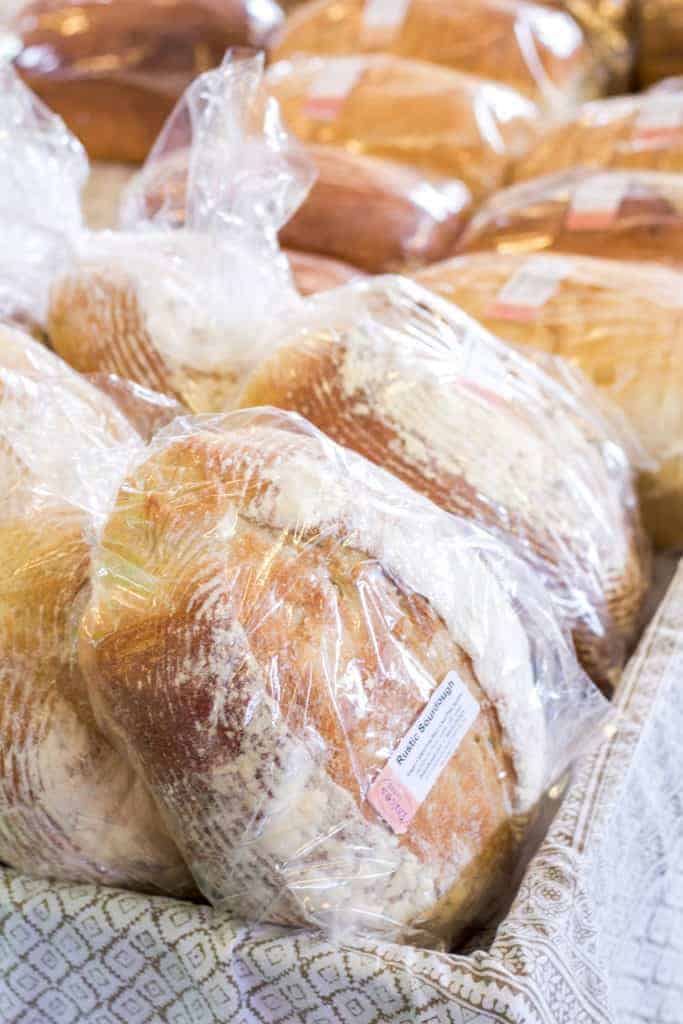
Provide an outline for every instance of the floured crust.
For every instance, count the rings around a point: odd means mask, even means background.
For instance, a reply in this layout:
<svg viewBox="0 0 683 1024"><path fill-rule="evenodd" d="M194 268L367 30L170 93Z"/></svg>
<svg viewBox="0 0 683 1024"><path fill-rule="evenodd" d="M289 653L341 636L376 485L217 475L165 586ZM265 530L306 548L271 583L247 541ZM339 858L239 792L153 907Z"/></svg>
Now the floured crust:
<svg viewBox="0 0 683 1024"><path fill-rule="evenodd" d="M239 431L188 434L166 443L127 481L102 539L96 588L84 630L84 648L100 679L96 707L101 720L120 738L166 810L167 818L205 893L219 906L286 924L362 925L395 936L415 928L447 935L461 930L495 893L512 850L512 811L530 807L541 792L544 726L525 642L515 614L474 552L462 551L463 588L443 585L457 568L448 552L443 573L395 507L377 507L377 497L338 472L310 437L248 423ZM368 788L444 676L455 669L483 710L403 837L394 834L366 801ZM513 676L502 675L495 634L518 649ZM493 635L477 651L472 645L476 624ZM469 587L485 602L478 613L469 604Z"/></svg>
<svg viewBox="0 0 683 1024"><path fill-rule="evenodd" d="M178 893L191 891L191 884L176 848L163 827L151 797L126 763L95 726L77 656L78 618L89 592L90 542L98 483L90 475L100 473L99 489L105 491L114 474L126 466L107 461L107 448L125 451L136 435L105 397L71 371L58 358L17 331L2 329L0 333L0 752L0 860L30 874ZM83 446L89 442L93 450L86 458Z"/></svg>
<svg viewBox="0 0 683 1024"><path fill-rule="evenodd" d="M490 328L515 343L559 355L578 366L622 408L659 464L656 470L642 475L640 487L645 524L660 546L679 546L683 541L683 462L679 451L683 425L680 378L683 347L683 279L677 271L654 265L571 257L572 272L560 285L532 322L522 323L498 319L491 311L500 290L522 264L526 256L472 254L420 272L420 283L455 303ZM548 253L547 259L568 259Z"/></svg>
<svg viewBox="0 0 683 1024"><path fill-rule="evenodd" d="M278 102L287 126L304 142L344 147L352 153L387 159L419 169L424 174L439 175L449 179L458 178L477 197L495 190L502 182L512 159L528 148L538 132L539 113L533 104L511 89L421 61L410 60L388 55L369 55L364 58L330 59L300 56L271 66L266 79L267 90ZM320 75L350 63L359 68L357 80L333 117L318 118L310 110L310 93Z"/></svg>
<svg viewBox="0 0 683 1024"><path fill-rule="evenodd" d="M48 332L53 348L68 364L83 373L113 373L175 398L192 411L213 412L229 406L255 355L257 325L248 310L268 301L268 294L259 292L258 278L251 283L253 295L239 288L240 277L232 281L228 256L223 270L221 247L207 236L186 232L169 234L153 233L138 236L122 234L95 236L77 266L54 285L48 319Z"/></svg>
<svg viewBox="0 0 683 1024"><path fill-rule="evenodd" d="M577 24L566 14L516 0L461 0L456 4L449 0L413 0L409 7L407 17L396 31L368 31L363 25L364 0L313 0L292 13L276 38L272 53L273 60L279 60L304 52L333 55L379 51L390 52L398 56L426 60L504 83L537 100L567 105L597 93L600 81L595 59ZM561 37L563 45L555 50L548 40Z"/></svg>
<svg viewBox="0 0 683 1024"><path fill-rule="evenodd" d="M474 217L458 243L458 253L494 250L502 254L520 254L551 250L612 259L643 260L675 264L683 264L683 180L680 175L651 171L596 171L580 170L552 175L504 190L487 202ZM578 222L574 210L579 189L585 195L595 184L623 197L615 211L601 214L597 198L596 226Z"/></svg>
<svg viewBox="0 0 683 1024"><path fill-rule="evenodd" d="M270 405L299 412L336 441L365 455L447 510L473 519L521 543L522 553L541 572L554 595L561 616L574 633L578 649L590 673L607 685L618 677L646 587L646 573L637 550L637 530L623 498L627 479L612 478L599 448L592 446L580 423L546 393L532 365L518 367L482 335L468 339L444 323L438 333L438 307L420 309L405 290L397 292L380 283L342 298L318 303L315 313L283 329L278 350L255 371L242 398L242 406ZM592 517L596 524L587 534L586 523Z"/></svg>

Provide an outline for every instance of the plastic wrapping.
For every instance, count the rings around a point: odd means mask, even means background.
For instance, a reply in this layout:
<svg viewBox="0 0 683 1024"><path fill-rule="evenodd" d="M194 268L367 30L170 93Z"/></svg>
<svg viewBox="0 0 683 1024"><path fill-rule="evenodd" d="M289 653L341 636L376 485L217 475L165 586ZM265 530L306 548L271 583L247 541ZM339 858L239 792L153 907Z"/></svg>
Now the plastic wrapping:
<svg viewBox="0 0 683 1024"><path fill-rule="evenodd" d="M82 648L98 719L137 765L161 806L201 889L214 905L251 919L428 939L458 933L499 895L515 852L515 830L602 712L602 699L579 669L534 578L502 543L471 524L447 515L388 474L328 440L301 418L270 410L178 421L156 441L121 489L96 556L96 584L84 622Z"/></svg>
<svg viewBox="0 0 683 1024"><path fill-rule="evenodd" d="M427 174L459 179L478 197L500 187L511 160L529 148L539 130L540 116L536 105L506 86L419 61L384 54L328 58L299 56L271 67L266 80L269 93L277 99L287 126L303 141L342 146L351 152L380 157L411 165Z"/></svg>
<svg viewBox="0 0 683 1024"><path fill-rule="evenodd" d="M305 147L306 156L316 170L316 178L306 199L282 228L279 236L282 244L296 250L346 262L372 273L422 266L451 255L471 210L471 194L460 181L427 180L423 174L403 165L329 146L311 144ZM182 185L188 159L181 154L174 166L165 164L157 182L150 180L145 192L147 216L153 218L162 207L166 217L180 227L186 222L185 191ZM128 223L130 215L124 204L123 223Z"/></svg>
<svg viewBox="0 0 683 1024"><path fill-rule="evenodd" d="M683 71L683 3L679 0L638 0L638 19L639 49L638 69L640 84L645 86L663 79L681 75Z"/></svg>
<svg viewBox="0 0 683 1024"><path fill-rule="evenodd" d="M88 598L92 533L101 520L133 453L143 448L137 434L106 397L20 331L0 325L0 722L0 860L31 874L161 891L192 892L191 881L149 795L128 764L95 727L77 657L79 618Z"/></svg>
<svg viewBox="0 0 683 1024"><path fill-rule="evenodd" d="M639 609L647 586L647 567L627 457L609 431L585 381L555 382L526 359L503 345L458 310L404 279L390 278L350 286L308 303L305 311L273 331L274 353L256 369L241 398L244 406L271 405L301 413L337 441L360 452L446 509L474 520L513 543L543 579L588 671L605 687L616 682L637 625Z"/></svg>
<svg viewBox="0 0 683 1024"><path fill-rule="evenodd" d="M227 49L233 46L262 48L282 21L282 12L274 0L73 0L41 0L23 5L9 27L17 38L15 64L31 87L59 114L84 143L92 158L138 162L144 160L175 103L197 75L219 65Z"/></svg>
<svg viewBox="0 0 683 1024"><path fill-rule="evenodd" d="M53 348L72 366L84 373L114 373L173 397L193 410L215 411L229 404L241 379L259 357L263 327L299 302L287 260L278 248L277 231L304 197L314 173L281 128L275 104L260 101L262 57L244 61L228 58L220 69L199 77L173 115L139 176L131 183L125 202L127 232L93 234L83 238L77 260L53 287L48 329ZM168 176L179 190L187 224L178 231L174 208L164 202L149 213L149 190L162 189Z"/></svg>
<svg viewBox="0 0 683 1024"><path fill-rule="evenodd" d="M416 276L421 284L455 303L494 332L515 343L561 356L580 368L627 415L645 447L659 464L641 474L640 490L645 523L660 547L683 545L683 407L680 368L683 363L683 275L676 270L647 263L623 262L552 253L530 256L482 254L461 257L425 270Z"/></svg>
<svg viewBox="0 0 683 1024"><path fill-rule="evenodd" d="M654 91L635 96L616 97L585 104L580 107L563 122L544 133L531 151L514 164L512 179L519 181L578 167L650 170L679 173L683 171L683 95Z"/></svg>
<svg viewBox="0 0 683 1024"><path fill-rule="evenodd" d="M400 3L395 0L314 0L291 13L271 50L274 61L302 52L337 56L380 51L431 62L504 83L544 105L558 109L599 94L606 78L580 27L569 14L540 5L513 0L415 0Z"/></svg>
<svg viewBox="0 0 683 1024"><path fill-rule="evenodd" d="M608 171L580 169L547 176L503 190L483 205L467 227L458 244L460 253L492 250L516 255L552 250L616 259L647 260L670 264L683 264L683 175L652 171Z"/></svg>
<svg viewBox="0 0 683 1024"><path fill-rule="evenodd" d="M87 161L81 147L65 128L63 122L44 107L21 82L9 66L0 64L0 222L2 226L2 244L0 248L0 322L13 321L33 330L44 325L51 281L57 271L69 259L71 242L82 228L79 195L87 174Z"/></svg>
<svg viewBox="0 0 683 1024"><path fill-rule="evenodd" d="M609 84L612 92L625 92L632 76L636 48L635 0L544 0L545 4L570 13L584 30L595 53L609 70Z"/></svg>
<svg viewBox="0 0 683 1024"><path fill-rule="evenodd" d="M338 287L365 276L361 271L347 264L308 253L290 251L287 254L292 270L297 289L302 296L307 296Z"/></svg>

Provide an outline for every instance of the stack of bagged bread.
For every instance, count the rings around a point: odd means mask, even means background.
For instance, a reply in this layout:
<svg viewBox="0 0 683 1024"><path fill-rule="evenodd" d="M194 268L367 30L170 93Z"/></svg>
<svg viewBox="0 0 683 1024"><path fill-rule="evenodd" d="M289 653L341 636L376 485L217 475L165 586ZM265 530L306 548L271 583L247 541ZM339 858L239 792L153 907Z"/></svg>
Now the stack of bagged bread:
<svg viewBox="0 0 683 1024"><path fill-rule="evenodd" d="M0 859L26 872L206 898L213 906L251 921L429 944L457 942L490 917L505 896L547 792L604 722L608 702L638 637L650 581L648 531L660 544L683 543L682 419L676 385L683 285L683 201L675 88L635 98L594 99L629 72L629 5L515 0L312 0L283 18L275 6L234 3L223 19L213 4L176 4L177 24L160 34L144 11L160 51L93 82L92 102L108 109L114 92L142 102L141 136L120 131L140 161L174 90L155 91L170 68L176 96L191 59L218 64L220 39L269 45L269 58L231 56L192 82L124 196L116 230L88 232L79 217L84 155L61 123L4 70L0 131L0 222L13 244L0 269L0 679ZM62 2L54 19L24 15L19 66L29 74L32 31L57 31L66 66L110 16L125 33L132 24L125 2L79 27L76 9ZM76 79L55 74L42 81L77 121ZM91 151L112 154L112 124L82 122ZM14 151L33 174L10 173ZM179 38L191 10L202 22ZM16 326L28 322L44 345Z"/></svg>
<svg viewBox="0 0 683 1024"><path fill-rule="evenodd" d="M609 691L636 636L649 567L628 460L637 447L583 380L556 366L550 373L499 341L454 307L403 277L354 281L305 302L297 295L276 237L283 220L311 183L311 164L283 133L273 103L258 104L261 61L230 62L195 83L124 202L128 231L93 234L43 211L41 224L61 239L60 259L44 266L39 317L58 355L9 326L0 330L0 470L6 483L0 520L0 710L4 717L0 788L0 856L10 865L35 873L179 893L199 892L217 907L253 920L430 943L456 940L487 917L504 894L543 795L605 718L605 701L575 655ZM38 119L31 143L52 176L69 136L8 76L6 91ZM26 215L17 195L2 216ZM99 376L89 382L60 358ZM204 415L188 415L173 404L180 399ZM175 150L188 152L179 179ZM280 406L227 411L231 404ZM142 394L152 384L170 399Z"/></svg>

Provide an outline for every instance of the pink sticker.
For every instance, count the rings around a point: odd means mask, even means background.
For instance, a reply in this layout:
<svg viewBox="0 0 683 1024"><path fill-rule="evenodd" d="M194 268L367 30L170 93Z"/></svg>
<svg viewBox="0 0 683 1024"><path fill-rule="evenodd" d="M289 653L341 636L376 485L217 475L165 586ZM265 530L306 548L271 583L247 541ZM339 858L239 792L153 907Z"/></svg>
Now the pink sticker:
<svg viewBox="0 0 683 1024"><path fill-rule="evenodd" d="M574 191L566 219L567 229L575 231L603 229L609 227L616 219L630 186L630 180L622 175L606 173L593 175L580 183Z"/></svg>
<svg viewBox="0 0 683 1024"><path fill-rule="evenodd" d="M322 121L334 121L339 115L345 102L360 78L365 65L363 59L350 57L325 59L310 85L308 95L304 104L304 114L313 120Z"/></svg>

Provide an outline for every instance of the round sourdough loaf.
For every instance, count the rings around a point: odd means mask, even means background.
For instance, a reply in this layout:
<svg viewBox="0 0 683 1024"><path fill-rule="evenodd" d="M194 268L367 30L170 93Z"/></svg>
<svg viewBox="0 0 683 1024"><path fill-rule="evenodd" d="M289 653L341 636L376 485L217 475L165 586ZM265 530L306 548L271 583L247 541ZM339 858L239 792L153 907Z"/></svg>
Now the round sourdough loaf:
<svg viewBox="0 0 683 1024"><path fill-rule="evenodd" d="M132 429L105 396L69 370L59 359L15 329L0 327L0 860L22 871L51 877L178 893L193 889L178 852L162 824L152 798L128 764L95 726L77 656L79 617L88 596L92 529L138 441Z"/></svg>
<svg viewBox="0 0 683 1024"><path fill-rule="evenodd" d="M128 477L106 526L96 558L96 582L83 627L82 649L99 722L127 751L154 793L202 890L216 906L256 920L342 929L358 927L393 937L458 934L488 907L505 883L516 846L515 819L530 812L547 781L548 755L567 742L567 705L597 697L575 663L525 569L504 547L475 527L450 517L357 455L337 447L300 419L271 409L177 423ZM372 792L394 751L410 745L422 712L435 722L435 691L450 678L466 717L459 743L435 739L430 758L447 748L442 768L398 825L386 808L380 811Z"/></svg>
<svg viewBox="0 0 683 1024"><path fill-rule="evenodd" d="M273 337L273 352L252 374L241 400L243 406L270 405L300 413L340 444L350 447L389 471L448 511L471 518L512 542L543 578L590 674L607 688L616 682L635 634L639 611L647 587L648 569L627 457L611 439L587 381L574 381L576 392L554 381L529 360L488 333L458 309L402 278L383 278L352 285L309 301L306 311L282 324Z"/></svg>

